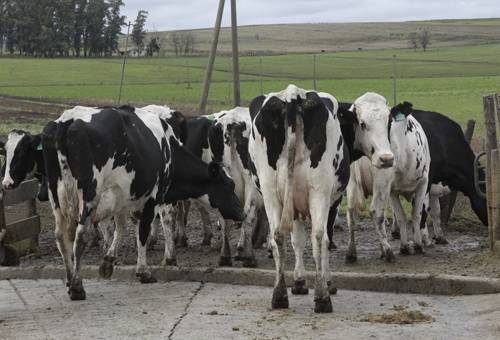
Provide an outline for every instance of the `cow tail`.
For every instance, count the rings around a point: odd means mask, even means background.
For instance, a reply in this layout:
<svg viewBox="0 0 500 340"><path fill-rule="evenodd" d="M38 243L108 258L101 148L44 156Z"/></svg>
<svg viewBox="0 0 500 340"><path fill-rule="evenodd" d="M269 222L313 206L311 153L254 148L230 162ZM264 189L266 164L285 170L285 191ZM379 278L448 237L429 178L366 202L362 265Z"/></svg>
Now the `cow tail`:
<svg viewBox="0 0 500 340"><path fill-rule="evenodd" d="M297 131L298 125L302 124L301 119L297 115L296 105L295 104L291 110L287 110L287 113L285 117L285 124L286 132L285 136L286 156L286 169L285 188L281 221L281 230L292 230L294 218L294 200L293 196L294 186L294 169Z"/></svg>

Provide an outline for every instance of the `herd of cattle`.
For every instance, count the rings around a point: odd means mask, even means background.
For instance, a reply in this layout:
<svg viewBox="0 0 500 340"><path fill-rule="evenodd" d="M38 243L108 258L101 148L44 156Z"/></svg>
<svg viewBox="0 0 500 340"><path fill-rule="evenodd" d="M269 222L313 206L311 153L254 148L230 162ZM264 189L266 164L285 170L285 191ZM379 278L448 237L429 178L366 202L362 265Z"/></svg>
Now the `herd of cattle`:
<svg viewBox="0 0 500 340"><path fill-rule="evenodd" d="M49 197L55 219L55 238L66 268L68 292L72 300L86 299L80 272L83 252L98 225L103 229L107 246L100 272L103 277L111 277L119 245L129 218L137 222L137 277L144 283L156 281L147 265L146 253L148 244L157 234L158 225L162 225L165 241L164 265L176 265L175 243L184 243L187 215L191 202L199 206L204 226L209 226L208 210L217 209L222 236L219 265L231 265L232 259L228 238L229 228L235 223L242 227L235 258L250 267L256 265L254 250L254 230L266 228L268 241L276 266L276 279L272 299L272 308L287 308L289 304L284 276L285 236L290 233L295 256L293 294L307 294L303 256L306 240L306 219L311 221L311 240L316 273L314 289L315 312L332 312L330 294L336 290L330 278L329 249L333 244L332 231L343 193L347 191L347 220L350 233L347 260L356 260L355 235L356 213L366 197L373 195L370 209L379 238L383 259L393 261L395 257L386 233L385 215L389 204L394 214L392 233L401 239L400 253L406 255L424 252L424 247L432 242L426 224L427 212L432 215L435 243L446 243L439 221L439 196L451 190L462 191L470 200L472 208L483 223L487 223L486 202L476 193L473 183L474 154L467 142L459 125L440 113L414 110L409 102L404 102L391 108L384 97L369 91L352 103L340 103L330 94L304 90L290 84L284 91L256 97L247 108L237 108L207 116L188 118L164 106L150 105L139 109L128 106L96 108L78 106L66 111L57 119L48 123L38 136L19 130L12 131L0 146L6 152L2 186L7 190L15 188L32 172L42 182L39 199ZM412 203L411 218L407 218L400 201L400 195ZM204 244L210 244L211 232L205 227Z"/></svg>

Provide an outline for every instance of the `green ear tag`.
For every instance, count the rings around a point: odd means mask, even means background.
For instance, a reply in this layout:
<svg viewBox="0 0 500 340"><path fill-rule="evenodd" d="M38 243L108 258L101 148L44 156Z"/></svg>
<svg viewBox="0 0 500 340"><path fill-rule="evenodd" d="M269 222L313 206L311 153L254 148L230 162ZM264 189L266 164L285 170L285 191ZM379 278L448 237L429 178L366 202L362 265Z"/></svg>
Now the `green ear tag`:
<svg viewBox="0 0 500 340"><path fill-rule="evenodd" d="M404 121L405 119L405 115L402 113L401 112L397 113L394 117L394 120L397 122Z"/></svg>
<svg viewBox="0 0 500 340"><path fill-rule="evenodd" d="M41 150L39 151L44 150L42 148L42 144L41 143L37 146L37 150Z"/></svg>
<svg viewBox="0 0 500 340"><path fill-rule="evenodd" d="M205 115L205 119L206 118L211 121L214 121L215 119L215 115L213 114L209 115Z"/></svg>

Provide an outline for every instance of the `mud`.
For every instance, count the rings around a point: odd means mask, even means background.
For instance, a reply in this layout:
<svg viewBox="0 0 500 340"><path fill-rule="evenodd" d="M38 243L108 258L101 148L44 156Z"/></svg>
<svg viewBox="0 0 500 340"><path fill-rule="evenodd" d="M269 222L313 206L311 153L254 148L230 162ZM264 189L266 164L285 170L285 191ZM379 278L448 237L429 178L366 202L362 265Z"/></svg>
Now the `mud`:
<svg viewBox="0 0 500 340"><path fill-rule="evenodd" d="M435 245L426 249L426 253L422 255L403 256L399 254L399 241L392 240L391 244L397 256L395 263L387 263L380 259L379 243L375 228L369 219L364 219L358 224L357 239L358 261L353 264L346 264L345 259L348 237L347 227L334 231L334 238L338 249L330 252L330 266L333 271L379 273L417 273L446 274L500 278L499 259L490 253L487 247L486 228L474 221L454 218L446 234L449 245ZM217 267L219 252L214 245L218 242L213 240L211 246L202 246L202 232L201 219L196 209L191 210L188 222L188 248L178 248L177 262L180 267L196 266ZM21 259L21 266L52 264L63 264L54 239L54 224L50 203L38 203L38 209L42 223L38 252ZM136 248L135 227L130 221L119 250L118 263L132 265L136 263ZM98 245L88 247L84 256L84 264L101 264L103 253L100 240ZM158 264L162 261L164 242L160 231L160 239L153 249L148 251L148 264ZM274 269L274 261L268 257L267 249L256 249L256 255L259 268ZM307 270L314 270L311 245L308 239L304 257ZM286 264L287 270L293 270L294 264L293 250L288 238ZM236 246L240 231L232 228L230 238L233 258L236 253ZM212 230L216 236L221 232L217 229L214 216L212 216ZM241 266L241 262L233 261L233 266Z"/></svg>

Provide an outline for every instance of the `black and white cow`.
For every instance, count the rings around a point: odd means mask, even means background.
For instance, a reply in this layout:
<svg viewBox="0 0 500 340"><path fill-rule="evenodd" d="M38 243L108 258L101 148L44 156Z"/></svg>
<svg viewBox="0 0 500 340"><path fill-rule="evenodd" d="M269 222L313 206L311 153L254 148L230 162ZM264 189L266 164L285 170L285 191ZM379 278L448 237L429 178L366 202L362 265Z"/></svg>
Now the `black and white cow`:
<svg viewBox="0 0 500 340"><path fill-rule="evenodd" d="M285 90L255 98L249 107L253 122L249 146L250 155L255 167L255 173L259 182L270 227L273 255L276 266L276 278L272 301L272 308L288 308L289 305L284 275L285 253L284 235L291 232L296 257L302 257L305 244L305 228L302 222L305 218L310 218L312 223L312 235L313 254L316 267L315 300L315 312L332 312L332 306L328 288L329 268L328 242L326 228L330 206L341 196L349 177L349 155L343 139L337 117L338 103L331 95L323 100L317 92L304 90L290 84ZM295 281L299 289L305 286L303 262L296 262Z"/></svg>
<svg viewBox="0 0 500 340"><path fill-rule="evenodd" d="M56 240L66 268L70 298L74 300L86 299L80 274L81 260L91 224L114 216L116 223L122 225L130 212L139 213L140 219L137 235L138 257L136 273L142 282L151 282L155 280L147 268L146 246L151 224L160 206L180 200L206 195L213 207L217 207L223 216L236 220L242 220L245 214L233 192L234 184L216 163L206 165L181 146L175 137L171 127L159 115L146 110L127 107L98 109L85 107L76 107L66 111L56 120L47 124L41 136L49 188L49 194L56 222ZM72 231L76 232L74 242L69 238Z"/></svg>
<svg viewBox="0 0 500 340"><path fill-rule="evenodd" d="M7 190L15 188L31 174L40 181L40 189L37 198L41 201L48 201L48 196L43 158L43 154L41 146L41 135L37 134L33 135L27 131L21 130L13 130L8 134L6 144L0 143L0 149L5 149L5 162L1 170L0 177L3 177L2 186Z"/></svg>
<svg viewBox="0 0 500 340"><path fill-rule="evenodd" d="M219 163L235 182L235 193L242 203L247 217L243 222L237 222L241 227L240 239L238 243L238 254L235 259L243 261L243 266L250 267L256 267L256 261L253 249L252 237L254 228L258 221L259 214L257 212L263 205L261 197L253 181L250 171L248 152L248 144L251 122L248 108L237 107L231 110L223 111L211 115L198 117L187 120L187 136L185 147L206 163L213 162ZM218 219L222 229L222 244L219 264L225 266L232 266L232 261L229 240L229 226L233 224L233 221ZM206 209L206 202L197 199L197 203L201 216L204 229L204 244L210 244L211 232L209 228L209 215ZM189 205L184 205L184 218L177 219L177 237L181 242L186 240L185 231L185 224ZM169 258L168 262L172 262Z"/></svg>

